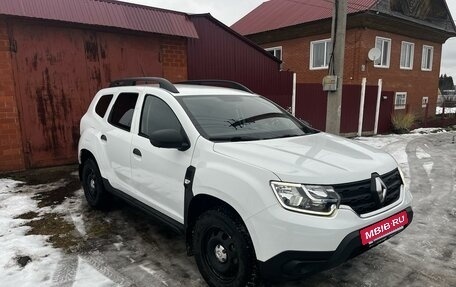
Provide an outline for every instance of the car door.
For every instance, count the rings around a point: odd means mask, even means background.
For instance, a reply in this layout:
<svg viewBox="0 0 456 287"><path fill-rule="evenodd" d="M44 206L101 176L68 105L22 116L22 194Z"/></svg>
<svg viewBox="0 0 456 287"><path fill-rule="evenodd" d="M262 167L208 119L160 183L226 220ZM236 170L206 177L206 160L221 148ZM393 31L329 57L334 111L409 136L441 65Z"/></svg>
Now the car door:
<svg viewBox="0 0 456 287"><path fill-rule="evenodd" d="M141 115L139 126L139 131L133 135L131 150L132 176L136 189L144 198L146 203L158 211L183 224L184 200L184 179L187 168L190 166L193 148L182 151L175 149L158 148L151 144L149 137L150 134L159 130L175 130L181 133L185 133L184 128L172 108L160 97L152 95L145 95Z"/></svg>
<svg viewBox="0 0 456 287"><path fill-rule="evenodd" d="M108 118L108 125L106 125L106 129L102 131L100 138L106 154L108 164L109 164L110 175L108 179L113 187L127 192L131 186L131 168L129 148L131 144L132 136L131 130L133 117L139 93L123 92L117 96Z"/></svg>

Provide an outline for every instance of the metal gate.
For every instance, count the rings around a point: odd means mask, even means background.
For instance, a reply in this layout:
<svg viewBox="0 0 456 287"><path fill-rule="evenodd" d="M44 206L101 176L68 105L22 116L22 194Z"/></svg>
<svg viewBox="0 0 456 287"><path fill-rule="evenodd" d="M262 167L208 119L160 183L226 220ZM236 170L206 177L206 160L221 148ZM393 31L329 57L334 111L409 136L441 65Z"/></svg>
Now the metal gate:
<svg viewBox="0 0 456 287"><path fill-rule="evenodd" d="M321 84L297 84L296 116L310 123L314 128L325 131L326 125L327 93L323 91ZM360 111L361 85L344 85L343 89L341 119L341 134L353 134L358 131L359 115ZM363 132L374 132L375 116L378 88L377 86L367 86L364 109L363 126ZM391 114L393 110L394 92L382 92L378 128L378 133L386 133L391 131Z"/></svg>
<svg viewBox="0 0 456 287"><path fill-rule="evenodd" d="M128 76L149 75L162 75L162 67L159 61L160 41L143 37L94 31L54 25L36 25L32 22L12 20L9 24L9 35L14 47L13 60L16 88L18 99L26 167L31 168L76 162L76 153L79 136L79 120L85 112L92 98L99 89L106 86L111 79Z"/></svg>

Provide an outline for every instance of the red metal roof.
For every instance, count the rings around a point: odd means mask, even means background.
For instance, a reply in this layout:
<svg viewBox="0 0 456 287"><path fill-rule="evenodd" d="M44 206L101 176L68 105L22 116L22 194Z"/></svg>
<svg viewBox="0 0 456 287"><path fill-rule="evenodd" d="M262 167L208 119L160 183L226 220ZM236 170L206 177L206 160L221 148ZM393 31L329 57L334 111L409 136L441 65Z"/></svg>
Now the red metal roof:
<svg viewBox="0 0 456 287"><path fill-rule="evenodd" d="M282 28L295 25L324 19L331 18L334 4L329 0L270 0L262 4L237 22L231 27L242 35L248 35ZM354 13L369 10L379 0L348 0L348 13Z"/></svg>
<svg viewBox="0 0 456 287"><path fill-rule="evenodd" d="M0 0L0 15L6 15L40 19L54 20L68 22L92 25L121 28L131 30L187 37L194 38L198 37L195 27L189 18L187 14L168 10L116 1L104 0Z"/></svg>

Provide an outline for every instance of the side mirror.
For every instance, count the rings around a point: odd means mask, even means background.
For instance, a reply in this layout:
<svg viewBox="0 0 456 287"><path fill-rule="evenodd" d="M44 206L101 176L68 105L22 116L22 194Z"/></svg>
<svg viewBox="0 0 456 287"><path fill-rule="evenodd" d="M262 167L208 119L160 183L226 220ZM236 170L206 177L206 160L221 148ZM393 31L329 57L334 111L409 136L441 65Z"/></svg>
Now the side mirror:
<svg viewBox="0 0 456 287"><path fill-rule="evenodd" d="M187 138L179 132L173 129L164 129L162 130L158 130L150 134L149 138L152 145L160 148L173 149L177 149L181 151L184 151L190 148L190 145Z"/></svg>

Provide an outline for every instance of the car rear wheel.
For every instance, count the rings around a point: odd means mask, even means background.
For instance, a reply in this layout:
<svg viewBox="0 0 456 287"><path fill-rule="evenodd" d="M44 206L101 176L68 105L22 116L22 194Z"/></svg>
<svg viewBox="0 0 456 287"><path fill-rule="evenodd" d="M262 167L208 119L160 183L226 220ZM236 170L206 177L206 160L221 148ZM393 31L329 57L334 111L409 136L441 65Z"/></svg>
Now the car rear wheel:
<svg viewBox="0 0 456 287"><path fill-rule="evenodd" d="M226 210L220 209L218 210L209 210L200 216L195 225L193 232L193 239L194 253L199 270L206 281L210 286L216 287L257 286L258 280L256 258L252 242L248 233L244 225L237 216Z"/></svg>
<svg viewBox="0 0 456 287"><path fill-rule="evenodd" d="M108 192L104 188L100 172L96 163L93 159L89 159L84 162L82 173L82 184L85 196L88 203L91 207L98 209L107 209L109 205L110 199Z"/></svg>

